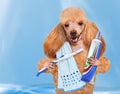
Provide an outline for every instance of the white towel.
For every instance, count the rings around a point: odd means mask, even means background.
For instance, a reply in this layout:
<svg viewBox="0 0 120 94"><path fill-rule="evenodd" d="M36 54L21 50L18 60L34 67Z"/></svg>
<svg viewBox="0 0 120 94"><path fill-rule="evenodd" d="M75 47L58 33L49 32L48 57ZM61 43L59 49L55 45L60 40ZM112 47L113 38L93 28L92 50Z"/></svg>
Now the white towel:
<svg viewBox="0 0 120 94"><path fill-rule="evenodd" d="M73 56L69 58L64 60L57 63L58 65L58 89L61 90L61 89L65 91L66 92L72 92L76 90L79 90L85 86L86 84L85 82L81 81L81 76L82 76L78 68L75 60ZM72 53L72 50L69 43L67 42L64 43L64 44L57 53L56 56L57 54L57 58L58 58L63 55Z"/></svg>

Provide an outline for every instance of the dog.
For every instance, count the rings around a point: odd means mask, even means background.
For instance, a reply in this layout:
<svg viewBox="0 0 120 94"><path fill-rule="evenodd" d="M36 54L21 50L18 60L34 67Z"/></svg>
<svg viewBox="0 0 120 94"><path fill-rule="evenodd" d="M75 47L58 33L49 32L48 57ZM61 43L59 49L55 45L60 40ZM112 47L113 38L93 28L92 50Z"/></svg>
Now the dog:
<svg viewBox="0 0 120 94"><path fill-rule="evenodd" d="M61 12L60 21L51 31L48 35L44 43L44 51L46 55L46 58L41 59L39 63L38 64L38 70L39 70L44 67L46 67L50 69L46 71L46 73L50 73L53 75L55 90L56 90L56 94L93 94L94 89L94 85L89 83L86 83L86 86L83 88L79 90L73 91L75 92L70 92L66 93L62 90L58 90L57 88L58 84L58 67L52 63L56 58L56 53L62 46L66 41L69 42L71 47L74 52L76 48L81 47L85 50L84 51L74 56L75 59L78 67L81 73L83 73L84 67L87 57L91 42L95 37L98 31L99 31L96 25L91 21L86 18L86 14L85 13L82 9L75 7L70 7ZM108 71L110 68L110 60L103 56L103 55L106 49L106 44L103 38L104 37L101 37L102 45L101 54L100 52L100 57L98 60L94 58L91 58L91 64L97 66L94 82L96 81L96 75L100 73L104 73Z"/></svg>

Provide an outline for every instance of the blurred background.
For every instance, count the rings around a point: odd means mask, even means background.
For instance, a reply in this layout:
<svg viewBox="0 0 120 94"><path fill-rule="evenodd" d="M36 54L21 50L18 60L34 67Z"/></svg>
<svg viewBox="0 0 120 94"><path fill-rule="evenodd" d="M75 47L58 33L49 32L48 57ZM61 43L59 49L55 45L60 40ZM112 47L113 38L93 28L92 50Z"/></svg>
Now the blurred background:
<svg viewBox="0 0 120 94"><path fill-rule="evenodd" d="M53 79L51 75L49 74L42 74L41 76L37 77L36 76L37 70L37 66L40 59L45 57L43 50L43 44L46 37L52 28L58 23L59 23L59 16L62 10L68 7L73 6L79 7L83 9L86 13L87 17L99 27L106 42L107 46L105 56L109 58L111 62L111 67L110 71L105 74L101 74L97 76L97 81L95 87L95 91L119 91L120 89L120 72L119 74L120 68L119 69L120 63L118 59L120 59L120 54L119 56L120 50L119 51L120 45L120 31L119 33L120 27L119 25L120 21L120 1L118 0L83 0L0 0L0 92L3 92L6 87L12 87L12 88L17 86L30 87L39 87L37 88L47 87L51 88L51 94L54 94L53 85ZM32 92L27 94L38 94ZM48 93L43 93L46 94Z"/></svg>

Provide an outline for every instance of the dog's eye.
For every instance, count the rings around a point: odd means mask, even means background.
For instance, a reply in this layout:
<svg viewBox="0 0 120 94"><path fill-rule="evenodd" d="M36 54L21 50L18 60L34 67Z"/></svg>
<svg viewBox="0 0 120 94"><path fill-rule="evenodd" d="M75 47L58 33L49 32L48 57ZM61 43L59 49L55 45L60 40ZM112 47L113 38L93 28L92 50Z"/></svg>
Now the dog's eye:
<svg viewBox="0 0 120 94"><path fill-rule="evenodd" d="M83 26L83 22L82 22L77 23L81 26L82 24Z"/></svg>
<svg viewBox="0 0 120 94"><path fill-rule="evenodd" d="M66 24L63 26L68 27L69 27L69 24Z"/></svg>

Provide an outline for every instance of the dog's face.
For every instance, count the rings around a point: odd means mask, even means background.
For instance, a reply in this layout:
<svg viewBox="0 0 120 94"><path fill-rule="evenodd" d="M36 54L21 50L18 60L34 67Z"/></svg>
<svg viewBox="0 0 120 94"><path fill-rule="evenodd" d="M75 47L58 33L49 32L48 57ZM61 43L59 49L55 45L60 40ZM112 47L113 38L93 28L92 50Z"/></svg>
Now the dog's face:
<svg viewBox="0 0 120 94"><path fill-rule="evenodd" d="M82 32L84 31L85 27L85 23L82 21L68 21L63 24L63 25L65 32L67 38L70 43L75 44L82 39Z"/></svg>
<svg viewBox="0 0 120 94"><path fill-rule="evenodd" d="M85 23L86 19L86 17L84 11L80 10L82 9L76 8L69 8L65 10L61 13L60 20L61 23L64 28L65 32L67 38L70 43L75 44L80 40L81 40L82 36L82 33L85 29L86 24L85 26L86 21Z"/></svg>

